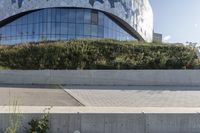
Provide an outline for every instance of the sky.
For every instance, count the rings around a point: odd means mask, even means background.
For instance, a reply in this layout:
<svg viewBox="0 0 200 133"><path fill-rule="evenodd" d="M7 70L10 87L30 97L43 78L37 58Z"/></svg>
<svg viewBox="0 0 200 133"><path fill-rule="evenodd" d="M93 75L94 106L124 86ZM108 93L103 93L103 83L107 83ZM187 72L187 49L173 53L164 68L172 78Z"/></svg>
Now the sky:
<svg viewBox="0 0 200 133"><path fill-rule="evenodd" d="M150 0L150 2L152 6L154 14L154 31L163 34L163 40L166 42L170 42L174 43L178 42L180 43L191 42L195 42L200 43L200 0Z"/></svg>

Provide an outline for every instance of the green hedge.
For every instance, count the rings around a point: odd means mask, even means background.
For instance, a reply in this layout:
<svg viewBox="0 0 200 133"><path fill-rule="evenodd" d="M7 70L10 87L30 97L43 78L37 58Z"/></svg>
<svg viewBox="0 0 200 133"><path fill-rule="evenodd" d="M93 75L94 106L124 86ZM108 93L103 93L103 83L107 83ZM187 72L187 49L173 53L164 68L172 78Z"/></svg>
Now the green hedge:
<svg viewBox="0 0 200 133"><path fill-rule="evenodd" d="M162 45L144 44L139 44L136 42L124 42L109 40L76 40L78 41L55 42L46 42L35 44L30 44L14 46L0 46L0 66L12 69L51 69L192 69L196 67L199 63L196 55L193 49L189 47L183 46Z"/></svg>

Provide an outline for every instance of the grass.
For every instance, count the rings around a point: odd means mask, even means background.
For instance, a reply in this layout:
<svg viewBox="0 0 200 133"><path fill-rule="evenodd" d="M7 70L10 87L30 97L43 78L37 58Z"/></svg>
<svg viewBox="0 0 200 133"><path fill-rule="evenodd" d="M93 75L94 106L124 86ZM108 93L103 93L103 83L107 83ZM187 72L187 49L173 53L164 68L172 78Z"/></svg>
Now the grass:
<svg viewBox="0 0 200 133"><path fill-rule="evenodd" d="M6 67L0 66L0 70L10 70L10 68Z"/></svg>

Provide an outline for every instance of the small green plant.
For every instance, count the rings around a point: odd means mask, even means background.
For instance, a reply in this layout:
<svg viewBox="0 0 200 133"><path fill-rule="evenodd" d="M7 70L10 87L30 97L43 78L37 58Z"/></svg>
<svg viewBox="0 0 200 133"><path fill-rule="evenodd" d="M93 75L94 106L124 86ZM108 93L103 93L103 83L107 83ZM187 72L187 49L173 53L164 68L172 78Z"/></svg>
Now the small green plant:
<svg viewBox="0 0 200 133"><path fill-rule="evenodd" d="M43 115L38 119L33 119L27 124L30 126L30 130L29 128L28 133L46 133L49 128L49 112L50 108L48 108L48 112L46 114L46 110L45 110Z"/></svg>
<svg viewBox="0 0 200 133"><path fill-rule="evenodd" d="M13 113L12 111L9 117L9 125L6 130L5 133L17 133L17 131L21 124L21 117L22 117L20 113L19 112L19 108L18 103L19 102L15 101L12 108L13 109Z"/></svg>

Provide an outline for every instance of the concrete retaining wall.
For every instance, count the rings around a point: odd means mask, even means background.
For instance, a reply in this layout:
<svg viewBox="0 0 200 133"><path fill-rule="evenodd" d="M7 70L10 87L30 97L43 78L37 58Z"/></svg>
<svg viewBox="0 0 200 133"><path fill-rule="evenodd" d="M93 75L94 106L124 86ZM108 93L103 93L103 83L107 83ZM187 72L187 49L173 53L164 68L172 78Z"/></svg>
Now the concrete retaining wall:
<svg viewBox="0 0 200 133"><path fill-rule="evenodd" d="M52 133L200 133L200 115L196 114L51 114L50 119L50 128L49 132ZM33 118L36 118L40 116L40 114L23 114L22 125L24 126L19 129L19 133L23 133L25 129L24 127L28 127L27 123ZM9 114L0 114L0 132L5 131L7 126L8 126L8 122Z"/></svg>
<svg viewBox="0 0 200 133"><path fill-rule="evenodd" d="M0 71L0 83L7 84L11 84L9 83L16 84L57 84L80 85L190 85L199 86L200 84L200 71L198 70L62 70L55 71L53 70L38 70L22 71L12 70L10 71Z"/></svg>

